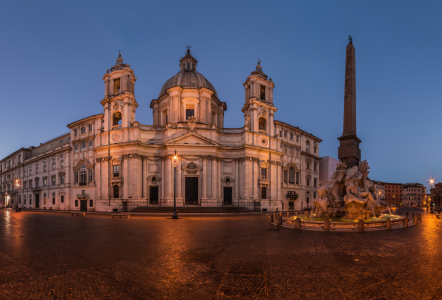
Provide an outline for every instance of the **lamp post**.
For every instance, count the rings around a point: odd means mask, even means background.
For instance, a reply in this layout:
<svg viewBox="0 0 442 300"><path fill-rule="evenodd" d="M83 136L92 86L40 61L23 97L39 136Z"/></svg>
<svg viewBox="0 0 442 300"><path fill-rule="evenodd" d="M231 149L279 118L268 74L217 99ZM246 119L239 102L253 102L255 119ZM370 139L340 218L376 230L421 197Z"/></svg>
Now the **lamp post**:
<svg viewBox="0 0 442 300"><path fill-rule="evenodd" d="M173 189L174 201L174 205L172 219L178 219L176 208L176 182L175 177L176 169L178 162L178 157L175 149L175 153L172 159L173 164L174 168L173 173Z"/></svg>
<svg viewBox="0 0 442 300"><path fill-rule="evenodd" d="M18 197L20 185L20 180L17 178L15 181L15 182L17 189L17 197L16 202L17 200L16 212L17 212L21 211L19 209L19 204L18 200L19 196Z"/></svg>

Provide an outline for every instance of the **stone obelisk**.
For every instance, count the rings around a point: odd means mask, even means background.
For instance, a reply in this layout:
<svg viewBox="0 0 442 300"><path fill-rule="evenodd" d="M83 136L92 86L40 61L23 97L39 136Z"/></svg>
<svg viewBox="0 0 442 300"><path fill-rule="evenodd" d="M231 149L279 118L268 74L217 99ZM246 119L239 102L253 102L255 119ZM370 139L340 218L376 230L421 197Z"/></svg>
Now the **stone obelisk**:
<svg viewBox="0 0 442 300"><path fill-rule="evenodd" d="M346 48L345 84L344 103L344 109L343 132L342 136L337 139L340 141L340 146L338 149L338 157L340 161L345 163L347 167L358 166L361 158L361 151L358 144L362 141L357 137L356 126L356 86L355 63L355 49L353 45L351 36L348 37L350 41Z"/></svg>

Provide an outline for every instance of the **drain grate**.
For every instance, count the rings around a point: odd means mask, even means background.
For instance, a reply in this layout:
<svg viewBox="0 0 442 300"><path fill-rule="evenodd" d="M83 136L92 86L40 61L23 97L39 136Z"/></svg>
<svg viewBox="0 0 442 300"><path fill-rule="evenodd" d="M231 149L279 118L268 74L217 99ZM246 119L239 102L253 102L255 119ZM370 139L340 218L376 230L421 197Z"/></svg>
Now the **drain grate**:
<svg viewBox="0 0 442 300"><path fill-rule="evenodd" d="M260 263L244 262L234 262L229 267L223 278L221 285L218 289L217 294L221 296L232 297L268 297L268 291L267 278L264 266Z"/></svg>

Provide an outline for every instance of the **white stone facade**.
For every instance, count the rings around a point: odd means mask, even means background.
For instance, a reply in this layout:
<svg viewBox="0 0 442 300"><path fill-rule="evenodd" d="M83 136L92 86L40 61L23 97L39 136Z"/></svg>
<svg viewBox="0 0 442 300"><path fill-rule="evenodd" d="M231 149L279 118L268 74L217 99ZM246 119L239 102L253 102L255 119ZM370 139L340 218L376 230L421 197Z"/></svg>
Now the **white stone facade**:
<svg viewBox="0 0 442 300"><path fill-rule="evenodd" d="M312 208L319 182L319 147L320 139L294 126L273 119L276 109L273 100L274 82L263 73L260 63L245 82L244 127L232 129L224 128L224 113L227 109L227 104L220 101L214 87L196 69L197 62L189 51L180 61L181 70L164 84L158 99L152 100L150 107L153 112L153 125L141 125L134 119L138 104L134 96L136 78L132 69L119 57L115 66L106 72L103 78L105 85L105 96L102 102L104 113L91 116L68 125L69 133L38 146L18 150L0 161L1 206L64 210L110 211L150 206L173 206L174 196L174 165L172 159L176 151L178 159L175 174L175 193L177 206L193 205L209 207L238 206L265 211ZM14 187L17 180L21 187Z"/></svg>

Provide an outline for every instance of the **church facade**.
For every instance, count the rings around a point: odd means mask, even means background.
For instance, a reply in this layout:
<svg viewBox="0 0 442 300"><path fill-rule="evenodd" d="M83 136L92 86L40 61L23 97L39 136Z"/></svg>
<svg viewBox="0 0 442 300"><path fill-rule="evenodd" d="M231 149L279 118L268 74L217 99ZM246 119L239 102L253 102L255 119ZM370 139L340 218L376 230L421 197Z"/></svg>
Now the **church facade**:
<svg viewBox="0 0 442 300"><path fill-rule="evenodd" d="M274 82L263 72L260 62L244 83L245 101L242 110L244 117L244 126L240 128L224 128L224 120L227 104L219 99L216 89L197 69L197 61L187 49L186 55L180 59L180 71L164 83L157 99L152 100L150 104L153 114L153 125L143 125L136 121L135 115L139 106L135 96L135 75L129 64L124 63L120 54L115 65L103 76L105 92L102 102L103 112L80 120L68 125L69 133L46 142L37 147L21 148L0 161L1 203L3 207L14 207L65 210L99 211L130 210L138 207L159 206L173 206L175 192L177 206L198 206L209 207L238 206L260 211L297 210L312 207L319 181L319 147L320 139L292 125L275 120L276 108L273 97Z"/></svg>

